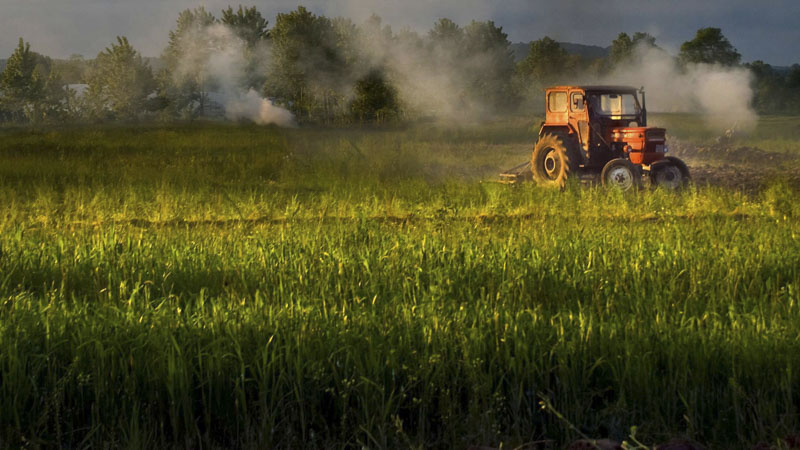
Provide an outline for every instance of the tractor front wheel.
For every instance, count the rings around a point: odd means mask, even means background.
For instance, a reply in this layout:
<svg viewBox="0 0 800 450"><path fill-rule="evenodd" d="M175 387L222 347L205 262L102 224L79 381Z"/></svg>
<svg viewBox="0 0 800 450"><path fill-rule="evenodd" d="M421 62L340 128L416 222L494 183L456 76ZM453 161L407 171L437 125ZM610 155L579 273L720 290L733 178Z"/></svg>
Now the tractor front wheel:
<svg viewBox="0 0 800 450"><path fill-rule="evenodd" d="M539 184L545 186L562 188L566 185L567 179L576 172L579 166L579 155L570 143L564 137L554 134L545 134L538 140L533 151L531 163L531 169L534 180Z"/></svg>
<svg viewBox="0 0 800 450"><path fill-rule="evenodd" d="M603 168L601 174L602 185L609 188L618 189L622 191L627 191L640 185L641 177L638 169L629 160L621 158L610 160Z"/></svg>
<svg viewBox="0 0 800 450"><path fill-rule="evenodd" d="M666 157L665 159L653 165L650 172L650 178L652 186L661 187L670 190L676 190L684 187L690 182L690 177L688 167L680 159L672 157Z"/></svg>

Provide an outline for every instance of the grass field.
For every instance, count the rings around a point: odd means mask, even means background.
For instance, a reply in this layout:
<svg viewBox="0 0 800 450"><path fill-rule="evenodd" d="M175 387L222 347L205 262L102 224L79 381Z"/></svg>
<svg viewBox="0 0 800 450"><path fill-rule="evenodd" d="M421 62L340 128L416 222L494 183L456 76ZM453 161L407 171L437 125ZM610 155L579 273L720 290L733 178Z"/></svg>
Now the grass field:
<svg viewBox="0 0 800 450"><path fill-rule="evenodd" d="M800 153L799 118L764 118L754 134L739 141L761 160L725 161L725 153L684 153L689 163L755 174L771 169L751 190L709 180L679 193L645 190L624 194L576 184L563 192L486 182L529 156L536 120L519 119L477 126L415 126L402 129L281 129L228 124L0 130L0 446L248 448L464 448L472 444L509 448L548 438L556 447L581 435L629 441L633 426L638 440L649 445L684 436L717 448L746 448L800 431L800 202L795 183ZM661 116L674 135L693 146L711 145L692 117Z"/></svg>

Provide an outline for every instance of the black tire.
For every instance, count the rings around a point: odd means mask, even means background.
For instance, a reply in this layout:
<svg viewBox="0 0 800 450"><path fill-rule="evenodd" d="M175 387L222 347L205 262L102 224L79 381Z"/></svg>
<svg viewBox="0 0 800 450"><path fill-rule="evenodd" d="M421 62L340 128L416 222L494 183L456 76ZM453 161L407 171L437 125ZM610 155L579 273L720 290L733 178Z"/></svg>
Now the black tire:
<svg viewBox="0 0 800 450"><path fill-rule="evenodd" d="M626 191L639 187L641 183L641 175L637 167L628 160L621 158L610 160L603 168L601 174L601 182L604 187Z"/></svg>
<svg viewBox="0 0 800 450"><path fill-rule="evenodd" d="M539 139L534 148L531 161L531 169L534 180L542 186L562 188L566 185L567 179L574 175L578 170L580 157L573 145L562 136L554 134L545 134Z"/></svg>
<svg viewBox="0 0 800 450"><path fill-rule="evenodd" d="M690 181L690 174L687 166L683 161L675 157L665 157L663 160L654 164L650 171L650 177L651 185L655 187L661 187L670 190L676 190L686 187Z"/></svg>

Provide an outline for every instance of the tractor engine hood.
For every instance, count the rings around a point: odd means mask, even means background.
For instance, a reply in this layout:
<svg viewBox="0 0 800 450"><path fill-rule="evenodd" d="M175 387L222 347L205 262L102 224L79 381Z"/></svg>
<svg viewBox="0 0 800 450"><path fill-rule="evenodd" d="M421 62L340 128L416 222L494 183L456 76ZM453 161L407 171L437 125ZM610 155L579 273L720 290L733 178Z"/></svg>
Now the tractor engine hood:
<svg viewBox="0 0 800 450"><path fill-rule="evenodd" d="M663 158L667 151L666 140L666 129L654 127L615 127L610 129L609 142L620 143L632 162L636 164L650 164Z"/></svg>

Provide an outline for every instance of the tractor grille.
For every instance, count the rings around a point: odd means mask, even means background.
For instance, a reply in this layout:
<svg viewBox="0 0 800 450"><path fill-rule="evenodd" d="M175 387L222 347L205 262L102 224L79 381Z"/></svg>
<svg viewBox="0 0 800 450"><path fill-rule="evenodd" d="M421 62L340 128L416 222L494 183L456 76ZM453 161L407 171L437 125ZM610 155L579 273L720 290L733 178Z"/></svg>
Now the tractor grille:
<svg viewBox="0 0 800 450"><path fill-rule="evenodd" d="M647 130L645 135L646 143L645 141L645 148L647 153L654 152L664 154L667 150L666 145L666 141L665 130L661 129L656 129L654 130Z"/></svg>
<svg viewBox="0 0 800 450"><path fill-rule="evenodd" d="M665 139L665 131L663 130L648 130L646 133L646 139L649 141L653 140L654 141L664 141Z"/></svg>

